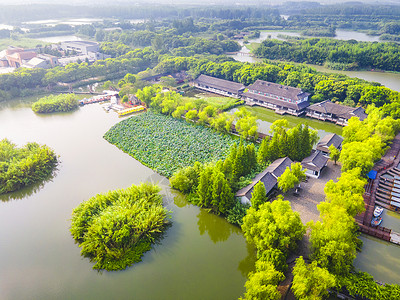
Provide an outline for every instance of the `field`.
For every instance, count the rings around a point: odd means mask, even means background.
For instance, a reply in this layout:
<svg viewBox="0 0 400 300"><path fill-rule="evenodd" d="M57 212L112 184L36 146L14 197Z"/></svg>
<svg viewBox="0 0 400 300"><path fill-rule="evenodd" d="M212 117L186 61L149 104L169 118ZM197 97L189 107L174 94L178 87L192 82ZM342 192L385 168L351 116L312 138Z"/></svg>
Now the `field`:
<svg viewBox="0 0 400 300"><path fill-rule="evenodd" d="M237 106L243 104L243 101L239 99L221 96L217 96L216 94L206 92L198 90L199 89L192 89L188 91L187 91L185 95L185 97L183 97L183 101L187 102L192 101L199 100L199 99L203 100L209 104L214 106L221 110L225 111Z"/></svg>
<svg viewBox="0 0 400 300"><path fill-rule="evenodd" d="M177 169L192 165L197 161L202 162L216 161L220 159L224 159L233 143L239 141L234 137L217 133L211 129L202 126L186 123L185 121L162 115L150 112L146 112L137 116L134 116L115 125L104 135L105 139L150 168L169 178Z"/></svg>
<svg viewBox="0 0 400 300"><path fill-rule="evenodd" d="M10 45L17 47L28 48L34 48L38 45L47 45L48 43L39 40L28 38L20 38L18 39L0 39L0 51L5 49Z"/></svg>

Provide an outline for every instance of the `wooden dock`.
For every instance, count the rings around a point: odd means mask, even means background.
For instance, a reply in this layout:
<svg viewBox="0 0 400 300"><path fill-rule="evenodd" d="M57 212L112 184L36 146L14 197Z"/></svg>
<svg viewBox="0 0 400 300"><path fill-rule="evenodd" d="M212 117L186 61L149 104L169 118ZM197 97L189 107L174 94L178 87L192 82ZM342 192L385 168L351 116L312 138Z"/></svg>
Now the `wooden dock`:
<svg viewBox="0 0 400 300"><path fill-rule="evenodd" d="M371 227L371 221L373 217L373 213L376 204L380 205L388 209L394 210L391 204L394 199L393 198L394 180L388 179L380 176L386 173L393 176L400 176L400 171L397 167L400 161L399 153L400 151L400 132L393 140L390 148L382 158L382 159L375 164L373 170L377 171L376 179L372 180L370 178L368 183L365 187L365 192L363 196L365 204L365 212L356 216L355 218L360 228L360 231L371 236L400 245L400 234L395 232L388 228L380 226L376 227Z"/></svg>

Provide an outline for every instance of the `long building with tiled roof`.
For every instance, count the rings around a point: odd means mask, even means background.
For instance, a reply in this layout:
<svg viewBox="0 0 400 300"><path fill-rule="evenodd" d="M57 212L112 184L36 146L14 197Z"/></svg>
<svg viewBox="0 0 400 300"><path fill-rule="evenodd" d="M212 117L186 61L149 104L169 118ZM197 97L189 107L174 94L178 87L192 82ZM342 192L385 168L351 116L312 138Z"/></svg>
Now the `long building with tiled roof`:
<svg viewBox="0 0 400 300"><path fill-rule="evenodd" d="M257 105L272 109L279 114L283 114L287 113L293 115L298 116L304 113L306 108L310 105L308 99L310 94L303 91L301 89L270 82L258 80L256 82L248 87L248 92L244 93L244 96L247 104L252 105Z"/></svg>
<svg viewBox="0 0 400 300"><path fill-rule="evenodd" d="M194 86L200 89L219 94L225 96L231 97L240 98L245 88L243 84L218 78L205 75L201 74L194 82Z"/></svg>
<svg viewBox="0 0 400 300"><path fill-rule="evenodd" d="M312 105L307 108L307 116L313 118L325 121L330 121L335 123L339 125L346 126L348 121L351 117L358 117L362 122L367 116L363 107L358 107L356 108L338 104L332 102L328 100L322 102L318 103Z"/></svg>

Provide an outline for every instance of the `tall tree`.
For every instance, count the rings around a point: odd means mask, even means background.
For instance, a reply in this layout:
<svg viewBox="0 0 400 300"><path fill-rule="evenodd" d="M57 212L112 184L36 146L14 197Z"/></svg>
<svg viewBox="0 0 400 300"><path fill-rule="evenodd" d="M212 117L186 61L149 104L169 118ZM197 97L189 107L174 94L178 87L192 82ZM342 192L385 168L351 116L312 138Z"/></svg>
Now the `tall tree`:
<svg viewBox="0 0 400 300"><path fill-rule="evenodd" d="M331 274L325 269L318 267L315 261L308 265L304 261L303 257L301 256L296 260L296 264L293 270L293 276L294 274L292 289L297 299L302 300L320 300L324 299L328 294L328 289L334 287L336 282L335 276Z"/></svg>
<svg viewBox="0 0 400 300"><path fill-rule="evenodd" d="M257 159L258 163L262 165L266 163L269 159L270 154L269 153L269 142L268 138L264 138L261 142L259 149L258 148Z"/></svg>
<svg viewBox="0 0 400 300"><path fill-rule="evenodd" d="M254 189L252 193L251 201L252 205L255 209L258 209L259 205L260 205L266 202L267 198L266 195L266 191L265 186L263 182L259 181L254 187Z"/></svg>
<svg viewBox="0 0 400 300"><path fill-rule="evenodd" d="M197 189L197 195L199 199L199 206L205 207L209 207L211 205L212 195L212 188L211 184L212 182L213 168L210 166L206 166L200 173L199 179L199 183Z"/></svg>
<svg viewBox="0 0 400 300"><path fill-rule="evenodd" d="M285 277L283 273L276 270L272 264L267 262L261 261L256 261L256 271L249 274L249 279L245 284L246 292L243 300L279 300L282 296L278 290L277 286Z"/></svg>
<svg viewBox="0 0 400 300"><path fill-rule="evenodd" d="M333 145L329 146L330 155L330 159L333 160L335 165L336 165L338 158L339 160L340 155L340 151Z"/></svg>

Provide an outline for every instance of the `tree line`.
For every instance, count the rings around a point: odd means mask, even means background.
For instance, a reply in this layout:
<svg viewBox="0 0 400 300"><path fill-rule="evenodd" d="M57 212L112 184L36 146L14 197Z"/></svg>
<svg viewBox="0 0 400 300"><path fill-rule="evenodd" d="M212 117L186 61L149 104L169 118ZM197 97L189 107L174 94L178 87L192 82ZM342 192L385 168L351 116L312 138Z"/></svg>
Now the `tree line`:
<svg viewBox="0 0 400 300"><path fill-rule="evenodd" d="M178 119L184 119L188 122L210 127L221 133L232 133L233 129L244 139L257 140L258 136L258 127L256 121L256 117L253 116L243 107L233 114L226 113L220 110L214 105L207 103L207 101L201 99L197 100L190 98L183 97L174 91L161 92L161 88L154 86L146 86L141 90L139 89L136 94L138 99L145 103L148 107L153 109L158 112L171 116ZM242 101L230 101L231 105L222 107L226 110L243 103ZM235 127L233 122L236 122Z"/></svg>
<svg viewBox="0 0 400 300"><path fill-rule="evenodd" d="M369 68L390 71L400 71L400 45L393 43L382 43L360 42L353 40L346 41L322 38L281 41L279 40L265 40L253 51L257 56L269 59L287 60L297 62L302 62L321 65L326 63L330 66L334 66L345 70L350 69Z"/></svg>
<svg viewBox="0 0 400 300"><path fill-rule="evenodd" d="M320 221L311 221L306 225L311 229L310 238L312 254L311 256L312 262L307 265L302 258L299 258L293 271L294 275L292 290L298 299L319 299L326 294L326 289L333 288L339 291L346 290L353 296L359 296L371 299L396 299L400 292L400 285L378 285L369 274L355 271L353 262L361 248L362 243L358 238L359 232L354 217L365 210L363 195L365 191L364 187L367 182L365 178L367 173L381 156L388 145L400 129L398 120L394 120L390 117L385 118L381 110L371 107L368 111L368 118L362 122L357 118L351 118L348 126L343 129L343 146L339 160L342 165L342 173L337 182L329 181L324 188L326 200L320 203L317 207L320 212Z"/></svg>
<svg viewBox="0 0 400 300"><path fill-rule="evenodd" d="M182 70L189 70L195 76L202 74L250 85L258 79L300 88L304 91L312 93L311 102L320 102L324 100L329 100L351 106L374 104L379 107L386 106L385 112L397 119L400 115L400 93L389 89L376 83L370 83L358 78L350 78L344 75L338 74L317 72L316 70L308 66L302 65L294 65L287 63L272 63L274 62L252 64L228 60L221 58L211 60L207 58L185 57L166 57L154 68L155 72L174 72Z"/></svg>

